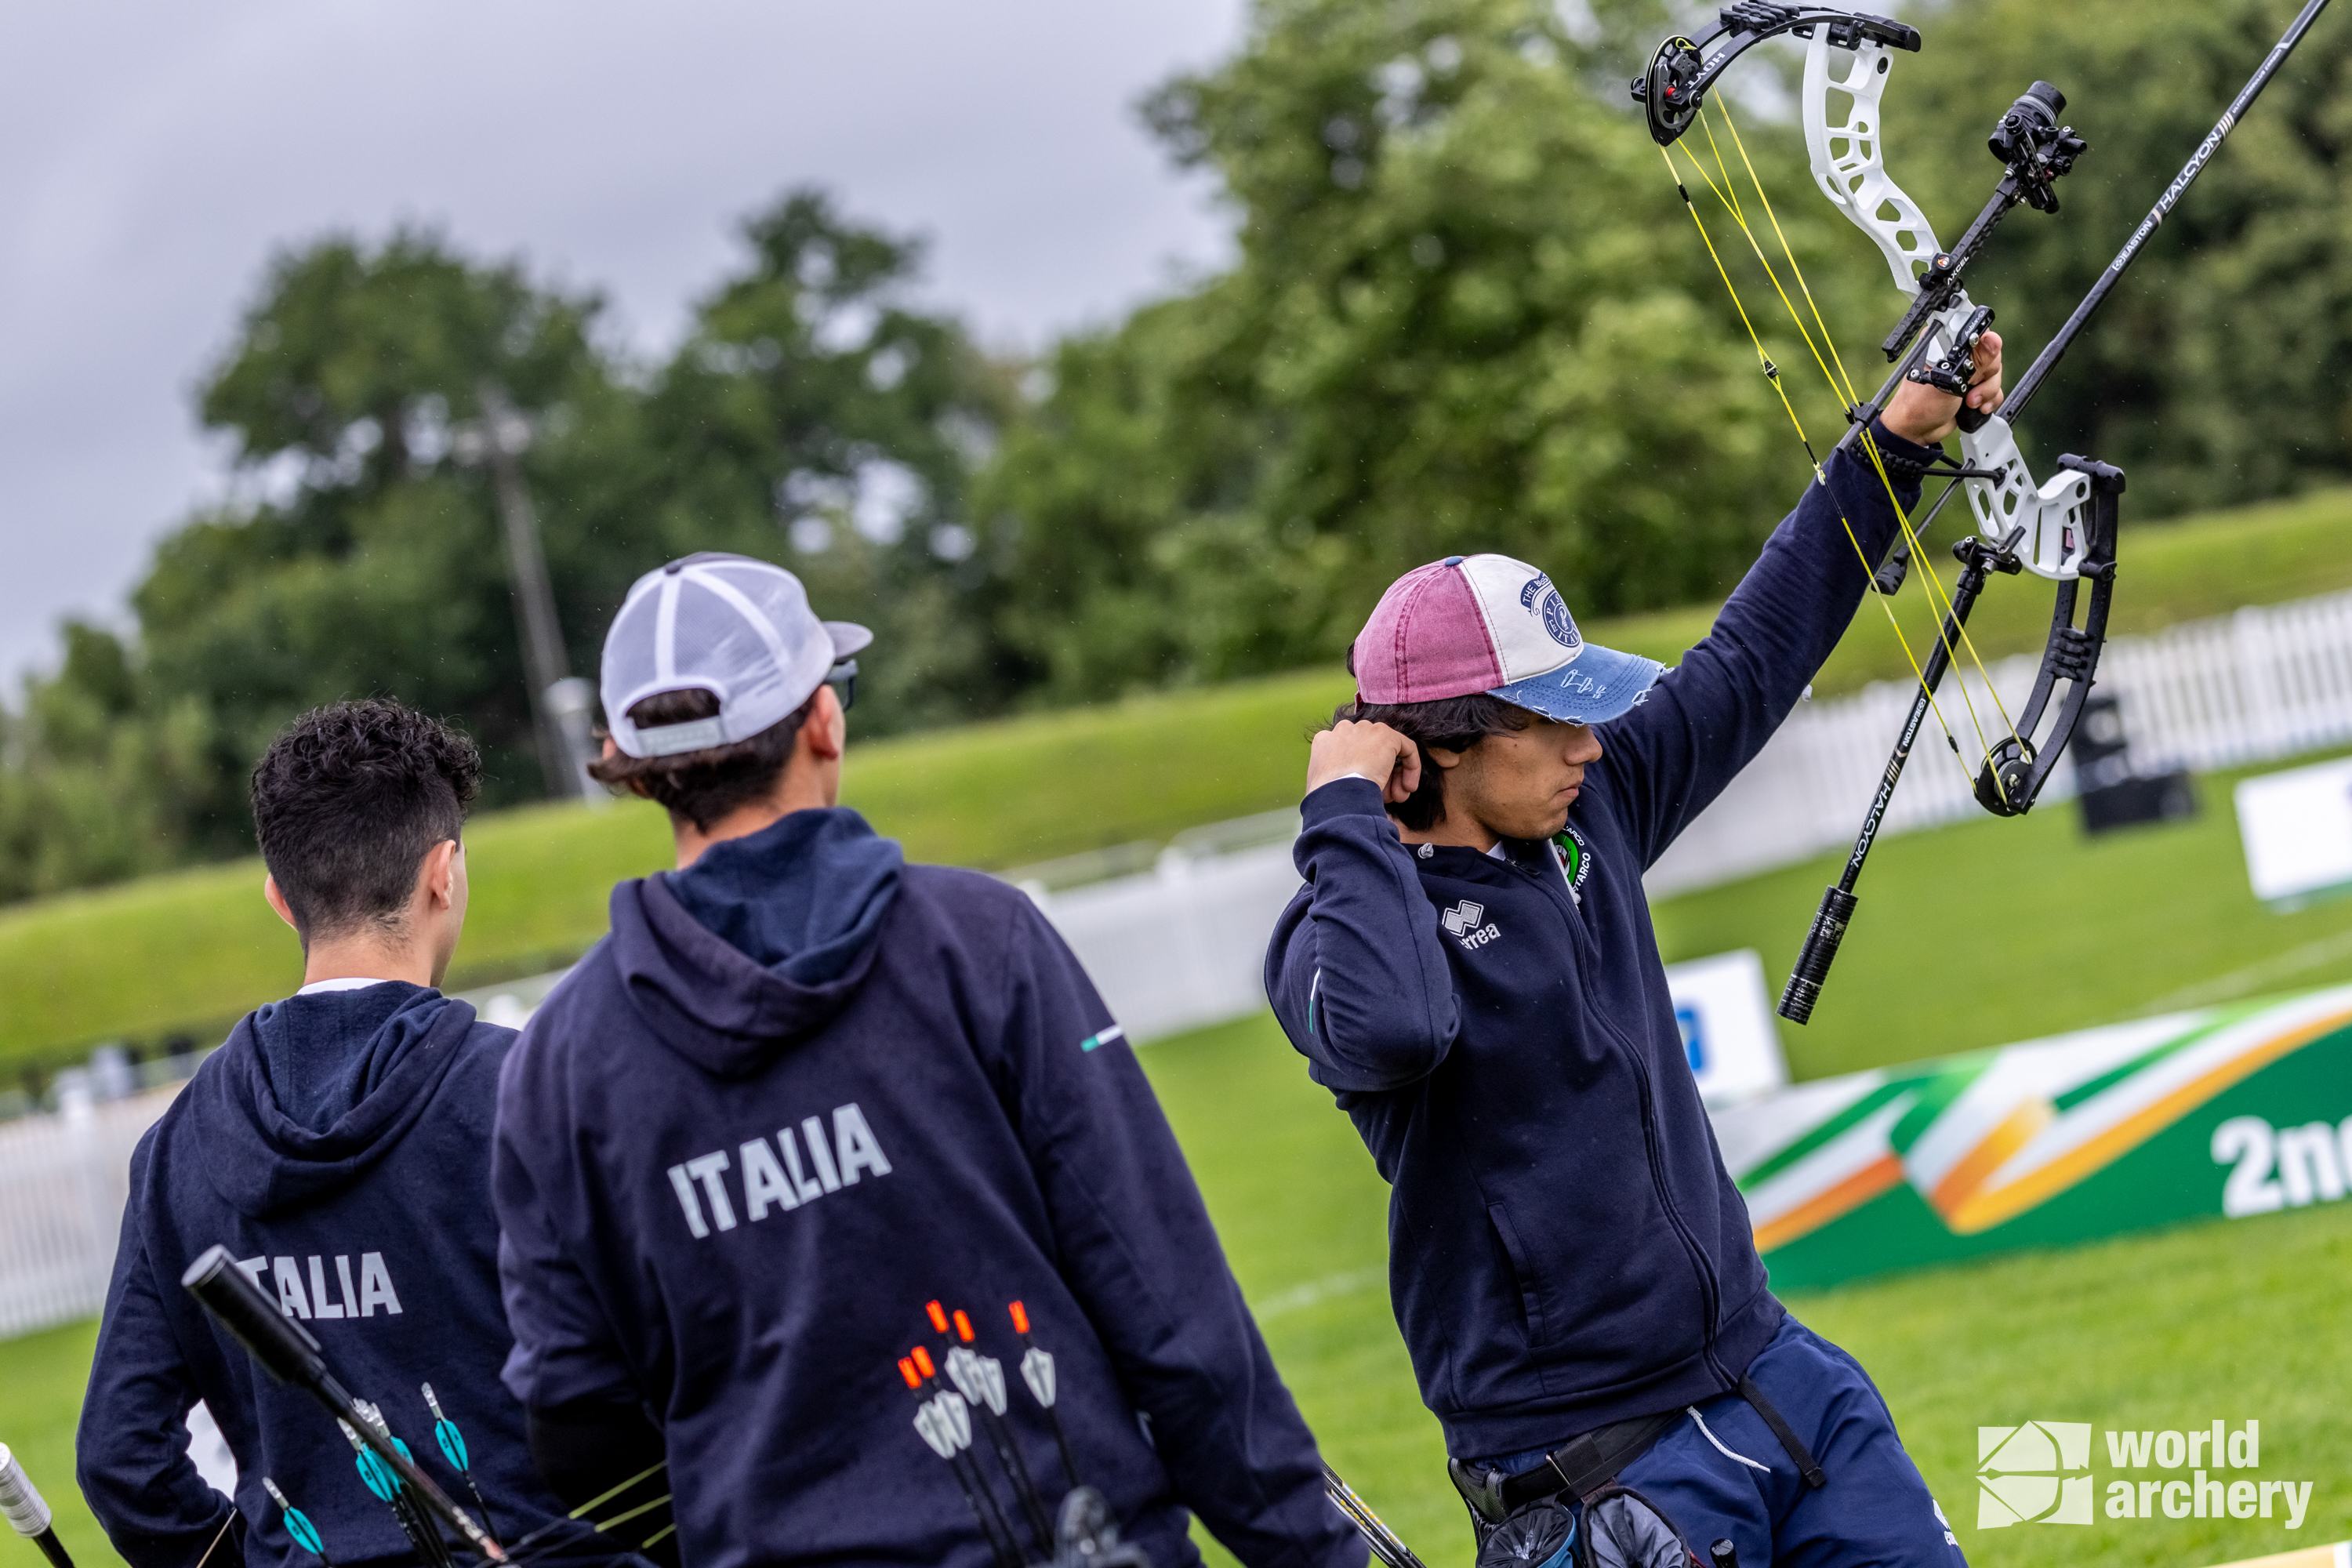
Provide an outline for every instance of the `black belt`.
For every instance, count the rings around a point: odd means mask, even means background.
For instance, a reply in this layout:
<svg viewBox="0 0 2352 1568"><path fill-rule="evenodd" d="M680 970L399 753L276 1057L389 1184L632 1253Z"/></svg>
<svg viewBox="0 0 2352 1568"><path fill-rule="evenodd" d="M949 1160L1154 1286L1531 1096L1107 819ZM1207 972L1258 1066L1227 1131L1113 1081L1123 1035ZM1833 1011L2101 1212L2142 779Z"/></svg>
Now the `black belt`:
<svg viewBox="0 0 2352 1568"><path fill-rule="evenodd" d="M1448 1474L1474 1512L1490 1523L1500 1523L1523 1507L1566 1491L1582 1500L1603 1488L1684 1415L1676 1410L1615 1423L1581 1435L1548 1456L1536 1467L1511 1477L1492 1469L1474 1470L1458 1460L1449 1458Z"/></svg>
<svg viewBox="0 0 2352 1568"><path fill-rule="evenodd" d="M1528 1505L1565 1492L1588 1501L1685 1414L1678 1409L1612 1424L1577 1436L1531 1468L1510 1477L1493 1469L1475 1469L1449 1458L1448 1475L1474 1513L1488 1523L1499 1523ZM1806 1486L1817 1489L1826 1484L1823 1470L1804 1443L1751 1379L1743 1375L1736 1391L1755 1409L1791 1458Z"/></svg>

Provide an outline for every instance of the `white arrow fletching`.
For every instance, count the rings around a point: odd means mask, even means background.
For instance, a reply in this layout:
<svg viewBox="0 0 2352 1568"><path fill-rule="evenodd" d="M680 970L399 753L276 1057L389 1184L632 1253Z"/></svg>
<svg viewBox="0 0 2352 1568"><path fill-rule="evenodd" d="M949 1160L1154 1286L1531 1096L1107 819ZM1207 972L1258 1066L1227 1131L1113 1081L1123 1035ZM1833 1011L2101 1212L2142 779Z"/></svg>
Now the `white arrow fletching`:
<svg viewBox="0 0 2352 1568"><path fill-rule="evenodd" d="M1055 1402L1055 1378L1054 1359L1049 1353L1033 1346L1025 1352L1020 1364L1021 1375L1039 1405L1050 1410Z"/></svg>
<svg viewBox="0 0 2352 1568"><path fill-rule="evenodd" d="M933 1405L928 1403L919 1407L914 1419L915 1428L939 1458L952 1460L957 1447L950 1433L946 1430L943 1420Z"/></svg>
<svg viewBox="0 0 2352 1568"><path fill-rule="evenodd" d="M971 1439L971 1422L969 1405L961 1395L951 1391L942 1391L935 1402L948 1426L959 1450L969 1448Z"/></svg>
<svg viewBox="0 0 2352 1568"><path fill-rule="evenodd" d="M975 1381L979 1384L981 1400L996 1415L1003 1416L1006 1409L1006 1381L1001 1362L994 1357L973 1356Z"/></svg>
<svg viewBox="0 0 2352 1568"><path fill-rule="evenodd" d="M979 1358L967 1347L958 1346L949 1351L945 1358L945 1368L955 1388L967 1402L979 1403L980 1397L975 1380L975 1364Z"/></svg>

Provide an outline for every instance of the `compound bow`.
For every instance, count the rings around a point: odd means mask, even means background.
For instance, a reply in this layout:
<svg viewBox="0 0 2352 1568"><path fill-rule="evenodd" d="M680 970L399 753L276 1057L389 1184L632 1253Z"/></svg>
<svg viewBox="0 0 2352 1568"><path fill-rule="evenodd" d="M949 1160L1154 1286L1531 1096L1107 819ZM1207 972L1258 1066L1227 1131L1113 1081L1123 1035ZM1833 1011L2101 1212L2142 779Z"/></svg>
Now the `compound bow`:
<svg viewBox="0 0 2352 1568"><path fill-rule="evenodd" d="M1964 395L1975 372L1974 353L1994 313L1968 298L1963 275L1996 226L2016 205L2054 214L2057 184L2087 145L2059 120L2066 100L2050 83L2035 81L2001 117L1987 142L2003 172L1991 197L1948 251L1920 207L1885 171L1880 112L1895 51L1918 51L1918 29L1887 18L1831 8L1744 1L1723 7L1716 26L1700 38L1669 37L1632 87L1683 198L1824 488L1822 464L1684 181L1673 150L1694 127L1702 128L1721 181L1694 152L1691 162L1746 237L1850 421L1838 447L1857 447L1885 483L1902 538L1873 579L1883 596L1898 587L1923 533L1956 489L1966 494L1978 529L1953 547L1963 570L1948 593L1927 566L1929 601L1943 611L1938 638L1923 665L1901 637L1919 689L1839 882L1827 889L1779 1005L1782 1017L1806 1022L1857 903L1854 888L1923 721L1932 710L1957 755L1958 748L1935 695L1958 648L1973 662L2006 727L1972 778L1974 798L1997 816L2019 816L2032 806L2075 730L2103 649L2114 584L2120 469L2084 458L2064 455L2047 481L2034 479L2015 439L2015 423L2136 256L2295 47L2329 0L2310 0L2135 232L1991 416L1964 406L1959 416L1961 459L1931 468L1950 483L1916 527L1906 513L1868 426L1906 378ZM1895 368L1871 398L1859 399L1727 111L1721 115L1811 319L1810 330L1750 226L1705 112L1711 90L1735 61L1758 44L1785 34L1807 42L1801 111L1814 179L1823 196L1877 245L1909 306L1880 346ZM2025 706L2011 720L1967 637L1967 616L1991 574L2032 573L2056 584L2050 633Z"/></svg>

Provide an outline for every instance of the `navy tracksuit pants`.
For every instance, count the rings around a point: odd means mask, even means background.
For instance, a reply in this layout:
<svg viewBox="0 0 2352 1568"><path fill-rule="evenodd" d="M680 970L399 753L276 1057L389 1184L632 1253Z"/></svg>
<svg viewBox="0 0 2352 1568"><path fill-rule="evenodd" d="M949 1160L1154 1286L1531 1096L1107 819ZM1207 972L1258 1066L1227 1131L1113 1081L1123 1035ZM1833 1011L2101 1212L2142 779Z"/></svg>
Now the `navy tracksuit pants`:
<svg viewBox="0 0 2352 1568"><path fill-rule="evenodd" d="M1891 1414L1869 1376L1853 1358L1790 1317L1747 1370L1749 1377L1811 1452L1824 1475L1824 1485L1811 1488L1763 1418L1737 1393L1705 1401L1620 1472L1617 1482L1648 1498L1705 1563L1713 1542L1730 1539L1743 1568L1964 1568L1964 1559L1947 1520L1901 1443ZM1542 1451L1484 1461L1489 1467L1514 1475L1544 1462Z"/></svg>

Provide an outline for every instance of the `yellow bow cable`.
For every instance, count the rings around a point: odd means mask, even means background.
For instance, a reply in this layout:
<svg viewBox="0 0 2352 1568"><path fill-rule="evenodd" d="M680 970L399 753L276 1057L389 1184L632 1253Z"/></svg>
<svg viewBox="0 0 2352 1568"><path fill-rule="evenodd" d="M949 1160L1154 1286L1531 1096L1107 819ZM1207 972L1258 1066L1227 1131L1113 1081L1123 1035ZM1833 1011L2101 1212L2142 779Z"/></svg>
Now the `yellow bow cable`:
<svg viewBox="0 0 2352 1568"><path fill-rule="evenodd" d="M1727 109L1725 118L1767 217L1770 221L1790 270L1804 295L1820 331L1819 343L1800 316L1784 286L1745 217L1733 182L1710 127L1702 117L1699 123L1706 134L1722 176L1721 184L1706 173L1704 162L1694 156L1694 168L1717 196L1740 229L1824 377L1833 395L1842 395L1849 407L1859 405L1859 395L1849 378L1806 279L1780 226L1766 192ZM1903 535L1915 557L1919 560L1928 583L1929 609L1938 620L1936 635L1940 639L1946 637L1940 624L1944 614L1955 611L1951 596L1944 587L1894 488L1882 454L1866 427L1860 432L1862 446L1885 490ZM1957 626L1960 648L1976 668L2013 742L2028 756L2032 752L2020 736L1980 657L1977 652L1963 623ZM1989 763L1991 755L1983 725L1964 679L1959 688L1982 758ZM1958 755L1958 742L1935 700L1932 691L1928 693L1930 704L1952 750ZM1897 637L1924 690L1927 681L1919 664L1896 624ZM1745 321L1748 316L1718 256L1716 264ZM2006 800L2006 784L1994 771L1995 787ZM1676 172L1677 185L1688 205L1688 195ZM1947 642L1945 650L1948 658L1956 650ZM1851 542L1854 538L1849 521L1845 525ZM1676 169L1670 154L1666 159L1671 172ZM1704 222L1700 223L1702 237L1706 238ZM1887 607L1891 625L1894 620L1893 610ZM1830 359L1822 359L1825 347ZM1836 362L1834 374L1830 362ZM1808 455L1813 455L1808 441ZM1950 617L1958 624L1956 612Z"/></svg>
<svg viewBox="0 0 2352 1568"><path fill-rule="evenodd" d="M1727 105L1722 107L1723 118L1778 242L1804 298L1823 346L1827 349L1830 363L1823 365L1819 350L1813 353L1826 378L1830 378L1830 364L1835 365L1835 375L1830 382L1833 395L1842 395L1847 407L1858 406L1862 399L1844 366L1821 312L1762 183L1748 153ZM1954 605L1905 510L1896 496L1874 437L1866 426L1860 432L1862 443L1887 489L1905 538L1926 574L1930 589L1931 608L1939 600L1945 612L1954 611ZM1970 663L1974 666L2012 740L2027 757L2033 753L2018 732L1983 659L1979 655L1964 623L1958 625L1958 639ZM1747 225L1735 196L1728 205L1781 298L1801 334L1811 344L1811 336L1796 318L1794 308ZM1732 184L1715 142L1710 124L1701 121L1724 177L1724 189L1730 190ZM1996 769L1994 773L1997 786L2007 799ZM1969 697L1965 682L1961 683L1964 700ZM1973 701L1969 702L1973 718Z"/></svg>
<svg viewBox="0 0 2352 1568"><path fill-rule="evenodd" d="M1808 435L1780 380L1779 371L1765 347L1689 194L1668 147L1659 148L1677 189L1759 356L1759 366L1775 391L1810 460L1815 479L1838 510L1839 519L1867 578L1874 570L1834 491L1831 487ZM1974 780L1959 753L1957 741L1893 608L1883 595L1879 596L1890 625L1938 724L1973 790ZM1697 168L1702 181L1706 179L1703 166Z"/></svg>

